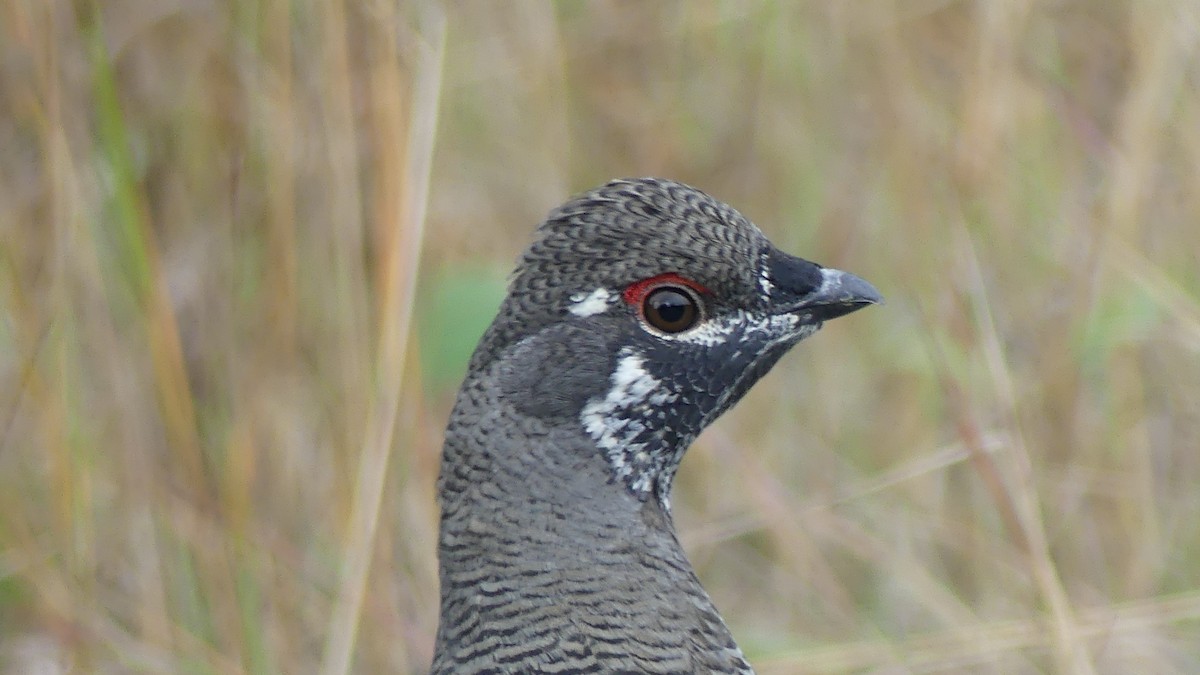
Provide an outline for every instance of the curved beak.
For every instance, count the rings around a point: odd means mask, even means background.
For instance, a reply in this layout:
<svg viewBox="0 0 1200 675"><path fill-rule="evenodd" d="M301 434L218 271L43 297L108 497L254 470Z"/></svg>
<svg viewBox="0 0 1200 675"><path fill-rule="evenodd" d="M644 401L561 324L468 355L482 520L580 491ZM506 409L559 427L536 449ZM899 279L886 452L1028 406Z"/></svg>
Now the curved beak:
<svg viewBox="0 0 1200 675"><path fill-rule="evenodd" d="M872 304L880 304L884 301L878 290L868 282L854 274L831 268L821 268L822 281L819 287L787 309L788 313L798 313L804 315L808 322L821 322L845 315Z"/></svg>

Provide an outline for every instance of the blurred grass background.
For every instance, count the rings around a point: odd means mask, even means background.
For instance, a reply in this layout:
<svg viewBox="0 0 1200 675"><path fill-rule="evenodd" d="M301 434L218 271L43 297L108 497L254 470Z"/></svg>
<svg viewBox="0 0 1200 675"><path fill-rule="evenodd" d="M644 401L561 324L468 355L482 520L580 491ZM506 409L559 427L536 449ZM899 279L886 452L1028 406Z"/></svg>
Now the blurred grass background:
<svg viewBox="0 0 1200 675"><path fill-rule="evenodd" d="M437 614L435 481L442 426L472 343L491 318L512 262L545 212L571 194L617 176L660 175L687 181L742 209L785 250L866 276L889 302L828 326L789 357L692 449L676 483L675 512L687 550L734 632L762 673L1200 673L1200 7L1184 1L531 2L434 4L201 0L5 1L0 12L0 668L9 673L419 673L429 662Z"/></svg>

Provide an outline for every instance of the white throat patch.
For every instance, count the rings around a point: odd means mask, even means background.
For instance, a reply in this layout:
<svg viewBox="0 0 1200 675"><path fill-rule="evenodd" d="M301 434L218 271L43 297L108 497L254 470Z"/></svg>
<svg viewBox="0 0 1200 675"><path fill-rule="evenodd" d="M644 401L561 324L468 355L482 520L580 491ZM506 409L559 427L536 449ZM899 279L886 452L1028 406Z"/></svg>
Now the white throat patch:
<svg viewBox="0 0 1200 675"><path fill-rule="evenodd" d="M679 395L666 389L662 382L647 371L643 357L636 351L627 347L619 352L617 365L611 376L611 388L603 398L594 398L581 410L580 417L584 430L606 454L617 477L624 482L638 495L648 494L652 486L655 460L647 450L647 443L650 439L643 436L648 430L643 420L657 409L675 401Z"/></svg>

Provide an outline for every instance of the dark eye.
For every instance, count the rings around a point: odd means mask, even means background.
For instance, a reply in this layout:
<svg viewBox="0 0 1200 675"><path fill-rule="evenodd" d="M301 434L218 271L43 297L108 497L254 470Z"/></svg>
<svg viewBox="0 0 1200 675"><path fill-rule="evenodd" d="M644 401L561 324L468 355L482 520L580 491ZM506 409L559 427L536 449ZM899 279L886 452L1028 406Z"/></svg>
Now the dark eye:
<svg viewBox="0 0 1200 675"><path fill-rule="evenodd" d="M700 302L690 290L674 286L664 286L651 291L644 300L642 310L645 320L654 328L665 333L672 334L682 332L694 326L701 316Z"/></svg>

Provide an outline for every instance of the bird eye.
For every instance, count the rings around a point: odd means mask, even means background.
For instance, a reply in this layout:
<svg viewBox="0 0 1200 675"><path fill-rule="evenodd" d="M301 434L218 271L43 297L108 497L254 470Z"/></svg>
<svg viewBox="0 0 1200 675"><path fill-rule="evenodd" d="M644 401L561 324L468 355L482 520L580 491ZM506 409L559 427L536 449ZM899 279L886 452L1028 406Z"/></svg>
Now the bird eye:
<svg viewBox="0 0 1200 675"><path fill-rule="evenodd" d="M642 306L642 314L646 322L655 329L670 334L679 333L693 327L701 316L700 304L693 292L686 288L674 286L664 286L654 290L647 294Z"/></svg>

